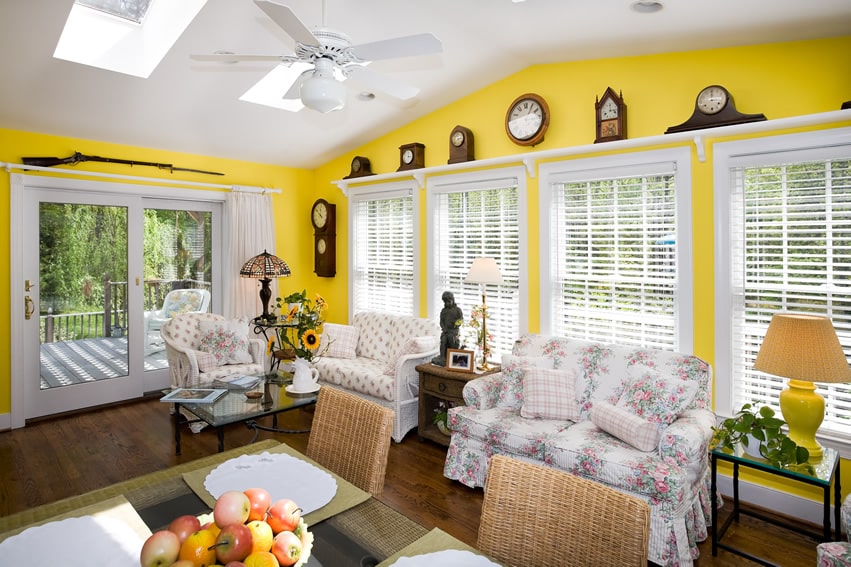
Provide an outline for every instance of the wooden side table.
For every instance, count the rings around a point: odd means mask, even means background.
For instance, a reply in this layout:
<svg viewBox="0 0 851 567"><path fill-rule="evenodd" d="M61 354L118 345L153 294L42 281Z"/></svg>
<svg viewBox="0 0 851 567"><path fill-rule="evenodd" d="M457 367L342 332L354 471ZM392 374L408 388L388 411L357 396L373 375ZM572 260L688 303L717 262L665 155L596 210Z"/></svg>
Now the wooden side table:
<svg viewBox="0 0 851 567"><path fill-rule="evenodd" d="M465 372L449 369L429 363L416 366L419 376L419 405L418 436L421 441L428 439L445 446L449 445L450 437L440 432L433 422L433 417L436 409L441 401L447 404L451 403L455 407L464 405L462 394L464 387L468 381L490 374L498 372L502 369L498 365L486 372Z"/></svg>

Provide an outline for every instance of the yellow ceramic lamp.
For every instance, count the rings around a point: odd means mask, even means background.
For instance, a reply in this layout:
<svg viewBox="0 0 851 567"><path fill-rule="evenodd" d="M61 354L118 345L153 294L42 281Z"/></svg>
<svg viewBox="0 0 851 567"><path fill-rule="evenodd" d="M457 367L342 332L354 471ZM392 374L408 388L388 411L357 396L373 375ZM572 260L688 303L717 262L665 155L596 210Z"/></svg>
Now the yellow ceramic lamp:
<svg viewBox="0 0 851 567"><path fill-rule="evenodd" d="M780 406L783 417L787 424L789 437L799 445L808 449L812 461L820 460L824 452L815 437L824 416L825 403L821 395L817 394L813 382L838 383L851 381L851 371L830 319L823 316L788 313L777 313L772 318L754 365L753 369L789 379L788 387L780 393Z"/></svg>

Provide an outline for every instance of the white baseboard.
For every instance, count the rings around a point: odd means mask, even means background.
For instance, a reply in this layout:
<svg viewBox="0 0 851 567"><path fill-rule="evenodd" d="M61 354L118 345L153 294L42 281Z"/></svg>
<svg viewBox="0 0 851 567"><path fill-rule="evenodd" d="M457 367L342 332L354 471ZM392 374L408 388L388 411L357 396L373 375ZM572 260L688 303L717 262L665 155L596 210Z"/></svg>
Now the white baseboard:
<svg viewBox="0 0 851 567"><path fill-rule="evenodd" d="M5 431L11 429L11 413L6 413L4 414L0 414L0 431Z"/></svg>
<svg viewBox="0 0 851 567"><path fill-rule="evenodd" d="M823 526L823 502L813 500L784 492L746 481L739 478L739 495L740 501L757 506L773 512L793 518L797 518L817 526ZM732 503L733 485L733 478L719 473L717 477L717 485L726 502ZM831 505L830 515L831 523L833 530L834 506ZM831 502L833 502L833 487L831 487Z"/></svg>

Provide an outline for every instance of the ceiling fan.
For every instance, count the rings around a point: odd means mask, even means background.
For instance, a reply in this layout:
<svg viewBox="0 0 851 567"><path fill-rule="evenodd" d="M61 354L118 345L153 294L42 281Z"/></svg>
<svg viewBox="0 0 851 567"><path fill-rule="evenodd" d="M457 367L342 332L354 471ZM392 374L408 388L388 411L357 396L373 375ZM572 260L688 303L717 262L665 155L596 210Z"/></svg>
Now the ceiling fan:
<svg viewBox="0 0 851 567"><path fill-rule="evenodd" d="M380 91L400 100L407 100L416 96L419 89L367 68L370 61L440 53L443 45L433 34L426 33L354 45L346 34L325 27L324 1L323 6L322 26L310 31L289 7L272 0L254 0L255 4L296 42L294 55L245 55L225 53L191 55L194 60L227 62L250 61L279 61L279 65L244 95L241 99L268 105L269 90L273 91L276 97L284 96L271 106L296 111L306 107L325 113L345 107L346 93L345 79L351 77L370 90Z"/></svg>

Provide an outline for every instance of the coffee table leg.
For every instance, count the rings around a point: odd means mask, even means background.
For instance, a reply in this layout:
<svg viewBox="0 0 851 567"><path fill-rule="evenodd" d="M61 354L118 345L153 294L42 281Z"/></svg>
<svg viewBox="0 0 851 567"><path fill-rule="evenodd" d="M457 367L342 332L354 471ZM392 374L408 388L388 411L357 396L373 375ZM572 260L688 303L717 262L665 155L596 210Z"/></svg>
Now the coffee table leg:
<svg viewBox="0 0 851 567"><path fill-rule="evenodd" d="M180 430L180 414L179 407L174 407L174 411L175 447L175 455L181 455Z"/></svg>

